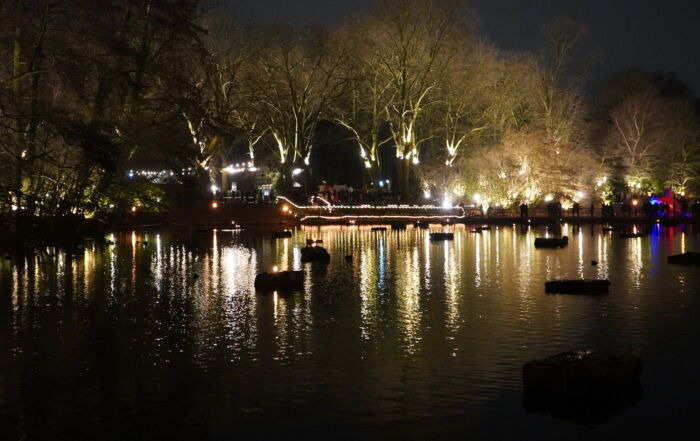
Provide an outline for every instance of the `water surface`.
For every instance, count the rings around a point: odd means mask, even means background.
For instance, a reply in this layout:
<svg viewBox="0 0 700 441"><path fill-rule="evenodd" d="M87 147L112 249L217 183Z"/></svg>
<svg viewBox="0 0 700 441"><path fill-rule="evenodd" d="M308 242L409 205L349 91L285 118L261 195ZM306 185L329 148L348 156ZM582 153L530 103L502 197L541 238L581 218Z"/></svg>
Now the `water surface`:
<svg viewBox="0 0 700 441"><path fill-rule="evenodd" d="M591 226L563 226L570 246L559 250L535 250L531 243L547 230L503 227L477 234L455 226L455 241L431 243L426 230L371 232L369 227L302 227L291 239L271 240L266 233L227 231L188 235L174 231L121 233L115 246L88 248L82 256L62 254L0 263L0 429L4 439L277 439L297 435L328 439L645 439L670 436L691 439L700 402L698 339L700 335L700 278L697 268L667 265L668 254L700 250L698 230L655 227L649 237L626 240ZM588 425L523 409L521 367L526 361L564 351L587 348L636 350L644 357L643 398L604 422ZM290 294L257 294L253 288L255 274L273 266L306 271L306 290ZM599 297L546 295L542 286L547 279L604 277L612 280L610 295ZM300 248L308 237L321 239L333 258L328 266L301 263Z"/></svg>

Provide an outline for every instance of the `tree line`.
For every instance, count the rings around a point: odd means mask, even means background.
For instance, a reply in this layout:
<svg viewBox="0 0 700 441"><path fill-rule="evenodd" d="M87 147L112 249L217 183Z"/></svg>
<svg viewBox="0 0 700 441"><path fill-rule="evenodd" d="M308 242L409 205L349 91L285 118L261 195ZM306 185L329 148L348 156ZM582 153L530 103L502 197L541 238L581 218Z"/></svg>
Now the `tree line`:
<svg viewBox="0 0 700 441"><path fill-rule="evenodd" d="M314 183L312 156L321 124L331 124L338 139L352 142L363 165L366 183L379 181L389 165L396 177L393 187L406 199L446 197L502 206L552 199L564 201L601 200L658 192L671 184L679 193L697 194L700 151L698 108L692 90L675 75L631 70L615 75L588 91L588 73L597 59L584 26L563 17L543 27L538 51L517 53L500 50L483 36L474 13L459 0L376 0L369 9L334 28L281 23L253 27L220 8L206 9L196 0L7 0L0 2L0 56L3 60L0 84L0 212L19 209L43 216L79 213L100 216L134 203L157 205L163 194L124 179L133 163L158 164L176 171L193 170L201 187L206 189L232 155L245 158L272 176L281 192L290 184L290 170L301 168L309 191Z"/></svg>

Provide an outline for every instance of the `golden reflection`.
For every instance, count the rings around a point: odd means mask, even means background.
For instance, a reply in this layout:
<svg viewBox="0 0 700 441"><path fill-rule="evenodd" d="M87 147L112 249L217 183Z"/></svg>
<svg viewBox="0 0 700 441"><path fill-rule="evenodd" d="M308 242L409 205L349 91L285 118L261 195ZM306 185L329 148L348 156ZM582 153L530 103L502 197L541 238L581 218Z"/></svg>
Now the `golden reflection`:
<svg viewBox="0 0 700 441"><path fill-rule="evenodd" d="M686 238L685 231L681 231L681 238L680 242L681 250L681 254L685 253L686 251Z"/></svg>
<svg viewBox="0 0 700 441"><path fill-rule="evenodd" d="M629 239L628 252L628 257L630 273L632 274L632 281L637 289L640 287L643 272L642 249L642 238L638 237L637 238Z"/></svg>
<svg viewBox="0 0 700 441"><path fill-rule="evenodd" d="M290 242L289 238L283 238L280 249L279 265L282 271L289 271L289 258ZM279 243L279 241L276 242Z"/></svg>
<svg viewBox="0 0 700 441"><path fill-rule="evenodd" d="M444 268L446 306L447 308L447 326L448 330L454 333L459 328L460 316L459 312L461 280L460 273L461 263L461 241L457 241L455 247L444 245L444 257L445 261Z"/></svg>
<svg viewBox="0 0 700 441"><path fill-rule="evenodd" d="M474 279L475 287L479 288L481 285L481 243L479 239L480 235L476 235L475 240L474 248L475 256L475 275Z"/></svg>
<svg viewBox="0 0 700 441"><path fill-rule="evenodd" d="M374 334L378 316L377 310L378 298L378 278L376 250L372 247L363 247L360 254L359 270L361 329L362 338L367 340L371 338Z"/></svg>
<svg viewBox="0 0 700 441"><path fill-rule="evenodd" d="M579 227L578 232L577 244L578 272L578 278L584 278L584 247L583 232Z"/></svg>
<svg viewBox="0 0 700 441"><path fill-rule="evenodd" d="M398 264L403 263L402 269L396 272L396 285L398 288L396 292L398 304L399 324L406 347L406 351L411 355L416 349L419 338L418 336L421 314L420 304L419 300L421 276L419 259L420 253L418 247L414 246L410 248L405 247L399 255ZM446 243L437 246L448 246Z"/></svg>

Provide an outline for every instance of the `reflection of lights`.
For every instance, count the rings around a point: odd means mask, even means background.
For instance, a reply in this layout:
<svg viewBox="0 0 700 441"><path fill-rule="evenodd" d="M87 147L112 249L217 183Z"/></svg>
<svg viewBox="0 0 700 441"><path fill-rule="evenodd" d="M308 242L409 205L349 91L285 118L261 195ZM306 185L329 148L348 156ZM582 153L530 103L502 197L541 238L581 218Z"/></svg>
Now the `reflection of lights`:
<svg viewBox="0 0 700 441"><path fill-rule="evenodd" d="M212 193L216 193L218 189L219 188L215 185L211 185L211 187L210 188Z"/></svg>
<svg viewBox="0 0 700 441"><path fill-rule="evenodd" d="M425 190L424 189L423 195L424 193L424 198L426 199L430 199L431 197L431 193L429 191Z"/></svg>
<svg viewBox="0 0 700 441"><path fill-rule="evenodd" d="M553 196L549 194L545 196L544 199L545 202L549 202L553 200Z"/></svg>
<svg viewBox="0 0 700 441"><path fill-rule="evenodd" d="M482 198L480 194L479 193L475 193L473 196L473 200L477 203L480 203L482 200Z"/></svg>
<svg viewBox="0 0 700 441"><path fill-rule="evenodd" d="M292 173L293 176L296 176L302 173L303 171L303 169L299 168L295 168L297 169L293 169L291 173Z"/></svg>

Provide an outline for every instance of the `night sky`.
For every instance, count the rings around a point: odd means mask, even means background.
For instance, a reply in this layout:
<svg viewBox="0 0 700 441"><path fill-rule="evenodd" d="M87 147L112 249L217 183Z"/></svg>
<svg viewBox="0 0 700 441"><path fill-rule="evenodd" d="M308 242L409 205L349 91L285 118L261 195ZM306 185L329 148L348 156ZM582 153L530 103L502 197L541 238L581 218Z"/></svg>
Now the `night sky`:
<svg viewBox="0 0 700 441"><path fill-rule="evenodd" d="M509 50L532 49L536 47L541 25L550 18L563 15L584 23L591 32L591 44L600 51L601 58L592 75L591 82L595 82L619 70L633 67L649 70L675 71L694 88L696 95L700 95L700 0L471 0L471 4L480 18L483 32L502 49ZM369 0L219 0L239 13L244 18L261 22L279 20L290 21L336 23L348 15L367 7Z"/></svg>

